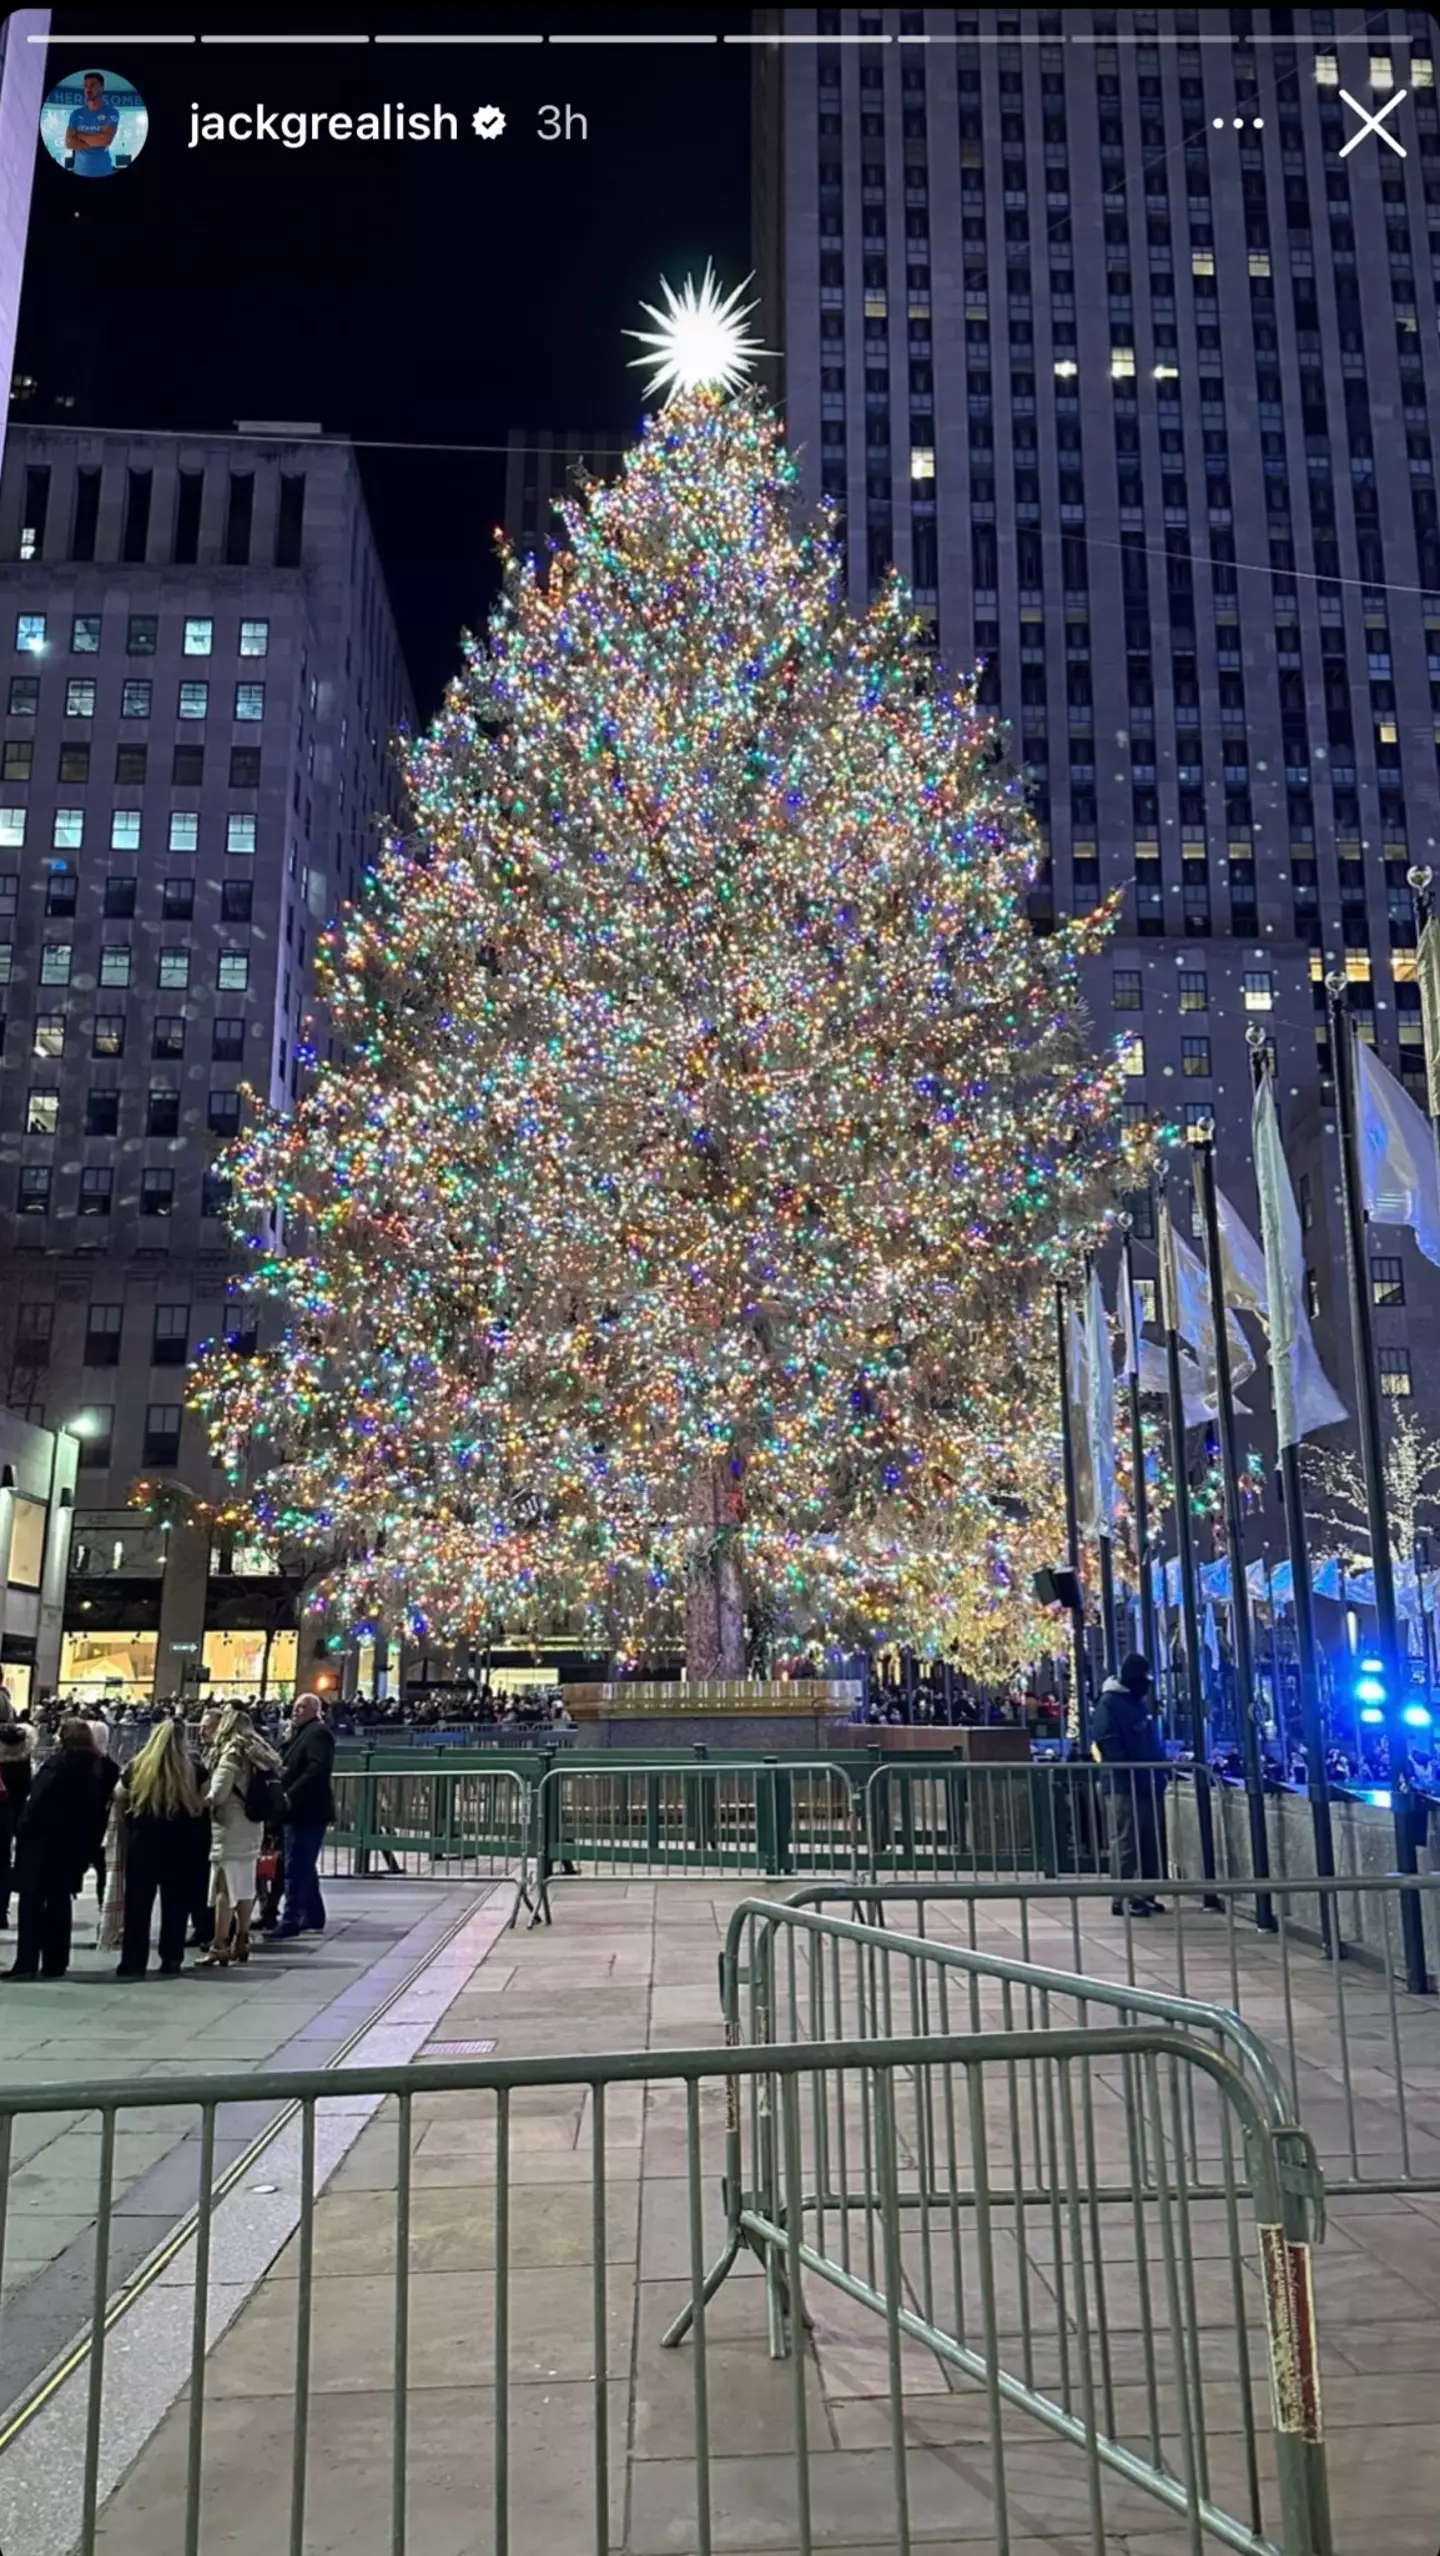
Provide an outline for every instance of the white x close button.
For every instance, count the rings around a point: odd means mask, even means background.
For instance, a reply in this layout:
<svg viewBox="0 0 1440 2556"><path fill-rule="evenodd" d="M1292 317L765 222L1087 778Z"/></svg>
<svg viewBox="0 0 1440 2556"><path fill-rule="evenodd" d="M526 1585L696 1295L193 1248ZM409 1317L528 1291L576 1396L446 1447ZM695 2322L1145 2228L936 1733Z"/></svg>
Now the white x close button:
<svg viewBox="0 0 1440 2556"><path fill-rule="evenodd" d="M1384 120L1409 94L1404 88L1395 91L1376 115L1343 89L1339 93L1342 99L1361 119L1360 127L1342 147L1339 156L1344 159L1371 132L1401 157L1407 156L1405 148L1385 126Z"/></svg>

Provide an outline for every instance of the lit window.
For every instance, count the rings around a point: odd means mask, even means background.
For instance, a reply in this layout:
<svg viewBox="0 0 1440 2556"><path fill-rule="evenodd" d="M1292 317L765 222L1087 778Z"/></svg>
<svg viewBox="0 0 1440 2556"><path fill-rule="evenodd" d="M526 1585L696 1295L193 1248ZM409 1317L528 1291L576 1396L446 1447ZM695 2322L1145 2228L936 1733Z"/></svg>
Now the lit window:
<svg viewBox="0 0 1440 2556"><path fill-rule="evenodd" d="M187 618L184 625L183 653L189 657L207 657L212 653L213 639L213 621L208 618Z"/></svg>
<svg viewBox="0 0 1440 2556"><path fill-rule="evenodd" d="M45 613L22 613L17 616L15 646L17 652L40 653L45 651L47 644L47 621Z"/></svg>
<svg viewBox="0 0 1440 2556"><path fill-rule="evenodd" d="M242 682L235 686L234 716L237 721L260 721L264 715L265 686L261 682Z"/></svg>
<svg viewBox="0 0 1440 2556"><path fill-rule="evenodd" d="M169 820L169 849L173 851L192 852L198 848L198 813L183 811L172 811Z"/></svg>
<svg viewBox="0 0 1440 2556"><path fill-rule="evenodd" d="M33 1090L28 1095L24 1132L33 1136L50 1136L56 1132L58 1122L59 1094L53 1091Z"/></svg>
<svg viewBox="0 0 1440 2556"><path fill-rule="evenodd" d="M933 449L916 447L911 452L911 478L913 482L933 481L935 474L935 454Z"/></svg>
<svg viewBox="0 0 1440 2556"><path fill-rule="evenodd" d="M1143 1037L1136 1033L1127 1033L1120 1039L1118 1051L1122 1073L1131 1078L1142 1077L1146 1070L1145 1045Z"/></svg>
<svg viewBox="0 0 1440 2556"><path fill-rule="evenodd" d="M249 954L242 951L221 951L218 959L216 983L220 990L245 990L248 985Z"/></svg>
<svg viewBox="0 0 1440 2556"><path fill-rule="evenodd" d="M252 813L233 812L227 817L226 852L237 854L253 854L256 849L256 816Z"/></svg>
<svg viewBox="0 0 1440 2556"><path fill-rule="evenodd" d="M67 718L88 719L94 717L96 686L94 679L71 679L66 686L65 714Z"/></svg>
<svg viewBox="0 0 1440 2556"><path fill-rule="evenodd" d="M122 1012L100 1012L95 1017L92 1036L92 1055L98 1058L117 1058L123 1055L125 1044L125 1020Z"/></svg>
<svg viewBox="0 0 1440 2556"><path fill-rule="evenodd" d="M29 717L37 714L39 706L39 678L25 676L15 676L10 679L8 702L8 715L12 717Z"/></svg>
<svg viewBox="0 0 1440 2556"><path fill-rule="evenodd" d="M26 811L22 808L0 808L0 846L19 847L24 845L26 824Z"/></svg>
<svg viewBox="0 0 1440 2556"><path fill-rule="evenodd" d="M112 813L110 842L112 849L139 851L141 839L141 823L139 810L116 809Z"/></svg>
<svg viewBox="0 0 1440 2556"><path fill-rule="evenodd" d="M1381 1347L1378 1351L1379 1378L1382 1395L1391 1398L1410 1398L1413 1391L1410 1355L1408 1349Z"/></svg>
<svg viewBox="0 0 1440 2556"><path fill-rule="evenodd" d="M65 1036L65 1015L58 1013L41 1013L35 1019L32 1052L37 1056L57 1059L63 1056Z"/></svg>
<svg viewBox="0 0 1440 2556"><path fill-rule="evenodd" d="M264 657L268 654L269 622L265 619L246 619L241 621L240 628L239 654L243 657Z"/></svg>
<svg viewBox="0 0 1440 2556"><path fill-rule="evenodd" d="M132 954L127 944L103 947L100 958L99 985L111 989L128 987L131 982L132 966Z"/></svg>
<svg viewBox="0 0 1440 2556"><path fill-rule="evenodd" d="M72 618L70 648L71 653L95 653L99 651L101 640L101 616L97 614L80 614Z"/></svg>
<svg viewBox="0 0 1440 2556"><path fill-rule="evenodd" d="M1273 979L1269 971L1245 971L1243 978L1243 990L1244 1006L1247 1012L1268 1012L1272 1010L1274 1001Z"/></svg>
<svg viewBox="0 0 1440 2556"><path fill-rule="evenodd" d="M1215 272L1214 250L1206 248L1192 251L1192 273L1196 276L1213 276Z"/></svg>
<svg viewBox="0 0 1440 2556"><path fill-rule="evenodd" d="M1369 62L1369 84L1373 90L1389 89L1394 86L1392 58L1382 54L1371 54Z"/></svg>
<svg viewBox="0 0 1440 2556"><path fill-rule="evenodd" d="M1410 66L1411 85L1413 89L1433 88L1435 84L1434 64L1432 60L1412 54Z"/></svg>
<svg viewBox="0 0 1440 2556"><path fill-rule="evenodd" d="M1182 971L1179 977L1179 1008L1182 1013L1204 1012L1208 1007L1208 984L1204 972Z"/></svg>
<svg viewBox="0 0 1440 2556"><path fill-rule="evenodd" d="M1211 1071L1211 1046L1207 1036L1187 1036L1182 1039L1182 1073L1187 1078L1196 1079L1209 1078Z"/></svg>
<svg viewBox="0 0 1440 2556"><path fill-rule="evenodd" d="M1117 348L1112 350L1110 372L1113 380L1134 378L1136 369L1134 349Z"/></svg>
<svg viewBox="0 0 1440 2556"><path fill-rule="evenodd" d="M1349 983L1369 985L1372 976L1371 959L1368 950L1347 950L1345 961L1345 972Z"/></svg>
<svg viewBox="0 0 1440 2556"><path fill-rule="evenodd" d="M1249 275L1253 278L1265 278L1271 275L1271 262L1268 252L1254 251L1249 254L1248 265Z"/></svg>
<svg viewBox="0 0 1440 2556"><path fill-rule="evenodd" d="M129 679L122 684L121 703L121 718L126 719L143 719L151 716L152 686L150 679Z"/></svg>
<svg viewBox="0 0 1440 2556"><path fill-rule="evenodd" d="M1403 1307L1405 1302L1403 1263L1399 1257L1378 1256L1371 1259L1372 1302L1379 1308L1394 1309Z"/></svg>
<svg viewBox="0 0 1440 2556"><path fill-rule="evenodd" d="M39 976L40 983L47 985L69 985L72 961L72 943L68 942L48 942L42 949Z"/></svg>
<svg viewBox="0 0 1440 2556"><path fill-rule="evenodd" d="M208 711L208 683L200 680L183 681L179 686L178 715L182 720L204 720Z"/></svg>
<svg viewBox="0 0 1440 2556"><path fill-rule="evenodd" d="M1321 53L1316 55L1315 66L1315 78L1318 85L1339 88L1339 68L1338 59L1334 54Z"/></svg>
<svg viewBox="0 0 1440 2556"><path fill-rule="evenodd" d="M1064 359L1055 362L1053 369L1055 377L1063 379L1075 378L1078 374L1078 365L1074 360Z"/></svg>
<svg viewBox="0 0 1440 2556"><path fill-rule="evenodd" d="M34 748L31 740L6 739L3 749L3 778L8 782L28 783L32 777Z"/></svg>
<svg viewBox="0 0 1440 2556"><path fill-rule="evenodd" d="M1391 744L1398 742L1398 726L1394 717L1382 717L1376 723L1377 738L1380 743Z"/></svg>

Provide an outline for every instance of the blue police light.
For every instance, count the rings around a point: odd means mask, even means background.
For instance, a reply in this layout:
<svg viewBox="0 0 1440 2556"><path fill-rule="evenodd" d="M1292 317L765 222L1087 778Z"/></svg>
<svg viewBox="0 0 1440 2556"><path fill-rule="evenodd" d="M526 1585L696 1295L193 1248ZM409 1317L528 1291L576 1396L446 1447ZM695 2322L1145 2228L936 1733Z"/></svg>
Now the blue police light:
<svg viewBox="0 0 1440 2556"><path fill-rule="evenodd" d="M1428 1729L1432 1726L1433 1717L1429 1709L1422 1705L1413 1704L1404 1708L1402 1718L1405 1725L1416 1730Z"/></svg>
<svg viewBox="0 0 1440 2556"><path fill-rule="evenodd" d="M1360 1710L1359 1721L1365 1725L1383 1725L1385 1716L1382 1708L1376 1705L1367 1705Z"/></svg>
<svg viewBox="0 0 1440 2556"><path fill-rule="evenodd" d="M1354 1691L1357 1701L1366 1706L1383 1706L1386 1692L1383 1682L1376 1677L1366 1676L1357 1681ZM1362 1719L1383 1719L1383 1713L1366 1713L1362 1714Z"/></svg>

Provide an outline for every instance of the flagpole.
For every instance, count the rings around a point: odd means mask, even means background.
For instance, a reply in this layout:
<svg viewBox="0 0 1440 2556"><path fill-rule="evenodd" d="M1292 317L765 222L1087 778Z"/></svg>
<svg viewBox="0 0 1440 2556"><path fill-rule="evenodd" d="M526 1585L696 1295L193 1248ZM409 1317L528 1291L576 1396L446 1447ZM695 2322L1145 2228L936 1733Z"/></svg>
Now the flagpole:
<svg viewBox="0 0 1440 2556"><path fill-rule="evenodd" d="M1160 1226L1161 1313L1166 1345L1170 1451L1181 1599L1181 1614L1188 1711L1203 1878L1215 1878L1216 1864L1207 1723L1204 1699L1193 1531L1190 1511L1183 1387L1173 1285L1170 1280L1169 1206L1162 1178L1159 1212Z"/></svg>
<svg viewBox="0 0 1440 2556"><path fill-rule="evenodd" d="M1282 1504L1291 1571L1302 1729L1317 1875L1331 1877L1335 1871L1331 1809L1326 1760L1308 1535L1298 1443L1279 1447ZM1247 1032L1255 1087L1259 1090L1268 1077L1274 1102L1274 1065L1266 1034L1253 1024ZM1278 1313L1272 1302L1270 1317L1272 1409L1280 1416L1273 1361ZM1322 1896L1320 1903L1324 1949L1331 1952L1331 1899Z"/></svg>
<svg viewBox="0 0 1440 2556"><path fill-rule="evenodd" d="M1089 1729L1088 1674L1080 1571L1081 1563L1076 1472L1070 1390L1066 1286L1062 1280L1055 1287L1056 1339L1061 1426L1062 1465L1067 1537L1067 1564L1076 1586L1076 1597L1070 1610L1072 1634L1072 1669L1077 1735L1082 1756L1088 1763L1090 1742Z"/></svg>
<svg viewBox="0 0 1440 2556"><path fill-rule="evenodd" d="M1123 1337L1136 1340L1138 1354L1129 1362L1128 1388L1133 1484L1132 1498L1139 1583L1142 1651L1150 1662L1159 1692L1160 1664L1157 1655L1157 1627L1151 1571L1148 1496L1138 1362L1139 1323L1136 1308L1132 1234L1127 1221L1123 1239L1121 1281L1128 1291L1129 1321Z"/></svg>
<svg viewBox="0 0 1440 2556"><path fill-rule="evenodd" d="M1207 1131L1191 1138L1205 1236L1215 1354L1217 1413L1229 1563L1237 1706L1244 1766L1253 1872L1257 1881L1269 1876L1268 1831L1256 1716L1253 1632L1246 1573L1244 1532L1215 1168L1212 1121ZM1275 1927L1271 1900L1256 1894L1256 1923L1267 1932Z"/></svg>
<svg viewBox="0 0 1440 2556"><path fill-rule="evenodd" d="M1091 1460L1095 1472L1102 1648L1106 1676L1117 1676L1120 1662L1113 1542L1113 1515L1106 1516L1100 1481L1100 1449L1096 1445ZM1113 1354L1102 1312L1093 1302L1095 1288L1093 1255L1085 1255L1087 1336L1098 1326L1098 1335L1089 1339L1090 1374L1090 1411L1099 1427L1108 1426L1111 1449L1114 1436ZM1101 1366L1098 1381L1093 1370L1098 1362Z"/></svg>
<svg viewBox="0 0 1440 2556"><path fill-rule="evenodd" d="M1355 1045L1358 1033L1348 1005L1348 980L1338 973L1326 977L1339 1134L1348 1288L1357 1395L1357 1417L1370 1538L1379 1651L1381 1655L1397 1869L1404 1874L1418 1871L1408 1743L1400 1705L1400 1650L1377 1383L1372 1307L1367 1268L1367 1228L1359 1138ZM1401 1916L1407 1988L1421 1995L1428 1989L1421 1907L1416 1894L1401 1892Z"/></svg>

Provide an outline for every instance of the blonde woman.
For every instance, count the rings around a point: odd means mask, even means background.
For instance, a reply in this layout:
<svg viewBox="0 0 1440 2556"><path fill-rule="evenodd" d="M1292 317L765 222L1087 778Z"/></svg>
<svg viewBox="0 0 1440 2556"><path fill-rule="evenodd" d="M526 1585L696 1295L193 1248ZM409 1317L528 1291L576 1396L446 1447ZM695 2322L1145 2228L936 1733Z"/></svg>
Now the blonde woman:
<svg viewBox="0 0 1440 2556"><path fill-rule="evenodd" d="M199 1784L182 1726L168 1718L160 1723L126 1770L117 1799L123 1839L123 1892L119 1980L143 1979L148 1966L151 1919L157 1893L160 1905L159 1952L161 1976L178 1977L182 1967L197 1831L205 1817Z"/></svg>
<svg viewBox="0 0 1440 2556"><path fill-rule="evenodd" d="M249 1961L251 1916L256 1890L256 1866L262 1843L267 1805L256 1797L264 1791L264 1778L276 1775L280 1762L277 1752L259 1735L246 1708L234 1701L224 1708L214 1736L208 1801L212 1818L211 1901L215 1914L215 1940L200 1966L207 1968Z"/></svg>

